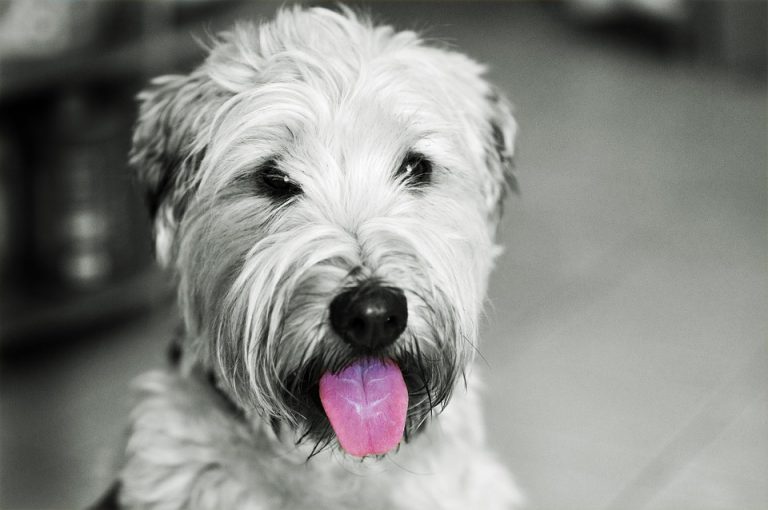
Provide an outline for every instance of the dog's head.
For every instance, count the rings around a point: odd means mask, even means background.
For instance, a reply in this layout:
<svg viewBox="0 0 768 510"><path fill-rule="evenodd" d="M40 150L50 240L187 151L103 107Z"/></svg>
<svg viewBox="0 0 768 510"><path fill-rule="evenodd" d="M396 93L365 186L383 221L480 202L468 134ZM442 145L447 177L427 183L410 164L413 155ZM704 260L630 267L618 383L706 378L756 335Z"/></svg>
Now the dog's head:
<svg viewBox="0 0 768 510"><path fill-rule="evenodd" d="M259 26L239 25L215 42L206 61L191 74L159 78L140 96L141 110L133 141L132 160L144 185L154 219L158 258L177 275L181 307L191 343L185 348L198 363L213 371L226 393L238 405L323 446L337 438L344 449L357 456L383 453L417 433L431 413L445 405L474 353L480 314L495 251L494 237L503 197L511 178L509 167L516 127L506 102L483 78L484 68L461 54L425 45L416 34L373 25L348 10L297 9L282 10L273 22Z"/></svg>

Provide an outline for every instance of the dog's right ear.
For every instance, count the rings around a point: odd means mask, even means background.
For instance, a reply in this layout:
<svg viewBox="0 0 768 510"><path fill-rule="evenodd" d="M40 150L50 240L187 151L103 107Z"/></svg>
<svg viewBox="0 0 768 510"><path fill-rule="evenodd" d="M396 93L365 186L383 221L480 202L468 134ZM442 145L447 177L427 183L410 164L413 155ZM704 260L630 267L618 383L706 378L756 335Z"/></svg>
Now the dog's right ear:
<svg viewBox="0 0 768 510"><path fill-rule="evenodd" d="M194 189L195 174L205 153L206 142L204 130L217 106L221 95L208 77L199 71L190 75L170 75L154 79L149 87L137 96L140 104L138 120L133 135L130 162L135 170L144 193L154 227L156 255L161 264L166 266L172 255L176 226L183 215Z"/></svg>

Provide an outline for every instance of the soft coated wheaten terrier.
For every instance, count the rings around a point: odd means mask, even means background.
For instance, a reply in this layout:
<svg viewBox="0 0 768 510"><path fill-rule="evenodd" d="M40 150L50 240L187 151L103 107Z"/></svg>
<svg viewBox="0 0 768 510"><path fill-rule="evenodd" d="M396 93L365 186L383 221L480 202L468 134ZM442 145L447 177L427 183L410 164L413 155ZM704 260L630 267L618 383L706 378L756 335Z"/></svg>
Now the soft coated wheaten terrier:
<svg viewBox="0 0 768 510"><path fill-rule="evenodd" d="M485 68L462 54L425 44L416 33L376 25L349 10L289 8L261 27L243 23L216 39L205 62L190 74L160 77L140 96L141 110L133 141L132 162L147 193L154 220L158 259L175 275L184 326L172 368L139 377L123 465L108 502L119 508L166 509L441 509L488 510L513 508L520 499L510 476L485 445L477 385L471 369L488 277L498 250L494 239L505 191L514 184L510 169L516 125L506 101L483 77Z"/></svg>

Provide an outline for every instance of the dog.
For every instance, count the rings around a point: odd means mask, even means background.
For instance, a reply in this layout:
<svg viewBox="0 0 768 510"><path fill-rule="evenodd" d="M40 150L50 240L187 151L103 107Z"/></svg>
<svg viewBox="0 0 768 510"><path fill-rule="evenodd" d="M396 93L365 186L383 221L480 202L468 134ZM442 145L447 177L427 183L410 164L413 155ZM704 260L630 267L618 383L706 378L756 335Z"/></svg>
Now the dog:
<svg viewBox="0 0 768 510"><path fill-rule="evenodd" d="M170 509L459 509L496 510L516 508L523 500L509 472L486 446L473 362L489 273L499 252L495 239L505 194L516 185L511 166L517 127L508 100L484 78L485 68L465 55L424 41L415 33L375 24L366 16L341 6L337 9L287 7L264 25L242 23L213 39L205 62L189 74L158 77L139 96L140 107L130 158L146 195L153 220L157 258L176 278L183 330L174 349L174 366L138 377L122 467L107 500L113 508Z"/></svg>

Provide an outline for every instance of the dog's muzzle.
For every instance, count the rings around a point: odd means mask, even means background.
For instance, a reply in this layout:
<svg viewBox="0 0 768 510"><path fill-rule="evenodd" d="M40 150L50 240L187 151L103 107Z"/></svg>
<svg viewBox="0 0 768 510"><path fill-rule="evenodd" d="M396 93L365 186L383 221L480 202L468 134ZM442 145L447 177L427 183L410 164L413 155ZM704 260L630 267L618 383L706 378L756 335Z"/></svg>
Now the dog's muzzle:
<svg viewBox="0 0 768 510"><path fill-rule="evenodd" d="M403 437L409 399L408 390L400 367L391 359L378 357L386 348L394 343L405 331L408 317L407 300L402 290L370 281L343 291L332 300L330 307L330 325L344 342L351 346L356 355L353 362L340 371L326 371L319 380L319 394L323 409L343 449L352 455L360 457L387 453L398 445Z"/></svg>

